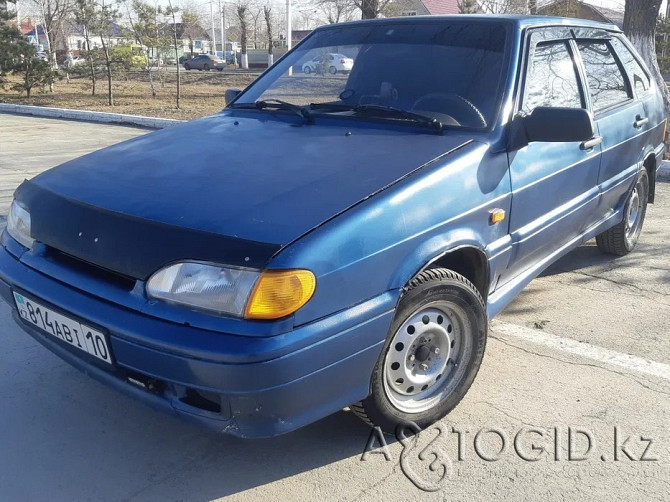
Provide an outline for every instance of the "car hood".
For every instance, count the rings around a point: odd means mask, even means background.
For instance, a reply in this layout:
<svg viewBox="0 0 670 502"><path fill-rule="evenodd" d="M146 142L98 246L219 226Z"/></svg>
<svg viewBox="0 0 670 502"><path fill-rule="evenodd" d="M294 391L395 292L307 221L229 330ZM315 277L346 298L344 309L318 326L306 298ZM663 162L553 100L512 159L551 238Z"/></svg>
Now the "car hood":
<svg viewBox="0 0 670 502"><path fill-rule="evenodd" d="M278 250L312 229L425 164L468 142L467 136L448 132L440 136L411 127L383 126L362 122L352 124L329 118L317 118L315 125L282 113L223 113L142 136L76 159L44 173L24 184L16 195L29 202L36 238L68 253L135 277L146 276L148 270L157 265L156 260L139 268L131 264L139 260L133 250L146 245L139 242L154 238L164 248L168 239L172 246L184 248L176 240L191 240L196 243L171 254L163 252L159 260L221 258L221 248L237 250L224 258L226 263L261 266ZM119 250L122 244L128 257L128 265L122 266L103 256ZM102 250L113 239L126 240L114 250ZM215 246L210 254L201 252L204 245ZM99 236L94 245L87 242L86 236L93 238L93 233ZM141 250L144 254L157 252L155 247ZM101 240L105 231L107 243L102 247ZM117 236L107 226L119 228ZM134 230L123 230L131 221Z"/></svg>

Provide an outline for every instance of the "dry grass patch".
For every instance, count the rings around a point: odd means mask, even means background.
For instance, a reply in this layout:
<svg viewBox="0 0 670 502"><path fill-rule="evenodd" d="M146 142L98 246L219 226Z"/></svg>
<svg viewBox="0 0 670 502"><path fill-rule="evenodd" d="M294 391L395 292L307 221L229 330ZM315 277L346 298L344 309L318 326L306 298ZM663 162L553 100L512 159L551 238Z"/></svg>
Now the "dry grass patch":
<svg viewBox="0 0 670 502"><path fill-rule="evenodd" d="M165 118L184 119L191 119L213 114L221 110L225 105L224 94L227 88L244 88L257 76L253 74L225 72L181 72L181 108L176 110L176 72L167 70L163 83L154 74L154 84L158 97L152 98L150 83L146 72L136 72L129 75L127 79L118 79L113 82L115 106L107 106L107 81L102 74L97 82L95 96L91 95L91 83L89 79L80 77L71 77L69 82L63 80L55 84L54 91L34 89L31 99L18 95L16 91L0 88L0 102L9 103L109 112Z"/></svg>

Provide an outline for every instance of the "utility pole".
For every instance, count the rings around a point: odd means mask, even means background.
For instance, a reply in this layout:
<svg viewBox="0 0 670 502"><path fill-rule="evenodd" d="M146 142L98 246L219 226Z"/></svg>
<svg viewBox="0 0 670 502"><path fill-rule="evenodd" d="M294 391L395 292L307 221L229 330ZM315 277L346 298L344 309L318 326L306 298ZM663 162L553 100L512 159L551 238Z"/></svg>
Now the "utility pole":
<svg viewBox="0 0 670 502"><path fill-rule="evenodd" d="M222 4L221 0L219 0L219 5L220 27L221 31L222 49L222 57L225 63L226 59L226 44L225 23L225 14L224 10L226 6Z"/></svg>
<svg viewBox="0 0 670 502"><path fill-rule="evenodd" d="M215 32L213 4L213 0L210 0L210 12L211 20L212 40L212 44L210 53L213 55L216 55L216 39Z"/></svg>

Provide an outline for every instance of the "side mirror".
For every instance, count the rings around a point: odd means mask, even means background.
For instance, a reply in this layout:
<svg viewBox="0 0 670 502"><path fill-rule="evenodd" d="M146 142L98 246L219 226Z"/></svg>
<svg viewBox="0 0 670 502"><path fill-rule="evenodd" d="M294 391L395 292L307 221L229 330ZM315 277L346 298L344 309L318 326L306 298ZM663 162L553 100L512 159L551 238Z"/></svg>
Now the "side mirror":
<svg viewBox="0 0 670 502"><path fill-rule="evenodd" d="M233 102L242 91L240 89L234 88L230 88L226 90L224 95L226 104L227 105Z"/></svg>
<svg viewBox="0 0 670 502"><path fill-rule="evenodd" d="M510 149L515 150L523 147L532 142L581 142L586 141L594 137L595 132L593 120L591 113L585 109L579 108L537 107L529 116L518 116L513 120Z"/></svg>

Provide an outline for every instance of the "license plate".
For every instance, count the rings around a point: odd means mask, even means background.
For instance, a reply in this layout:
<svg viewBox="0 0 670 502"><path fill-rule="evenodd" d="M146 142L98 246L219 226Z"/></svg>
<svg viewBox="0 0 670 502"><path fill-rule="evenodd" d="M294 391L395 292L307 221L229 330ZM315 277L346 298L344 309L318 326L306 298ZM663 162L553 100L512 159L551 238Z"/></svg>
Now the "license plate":
<svg viewBox="0 0 670 502"><path fill-rule="evenodd" d="M112 365L112 359L105 335L97 330L56 312L41 304L18 293L13 292L19 315L26 321L50 335L107 363Z"/></svg>

